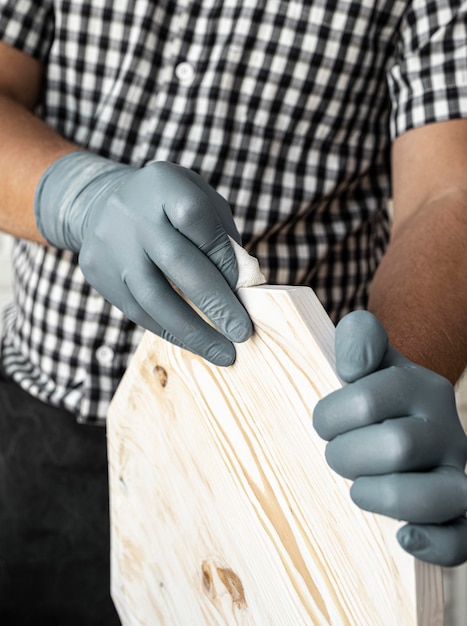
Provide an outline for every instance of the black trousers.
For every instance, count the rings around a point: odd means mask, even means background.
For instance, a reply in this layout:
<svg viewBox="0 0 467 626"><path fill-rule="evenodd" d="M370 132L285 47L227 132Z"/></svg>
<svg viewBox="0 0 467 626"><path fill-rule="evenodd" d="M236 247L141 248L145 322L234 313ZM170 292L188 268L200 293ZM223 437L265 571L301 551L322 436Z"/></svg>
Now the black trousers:
<svg viewBox="0 0 467 626"><path fill-rule="evenodd" d="M104 427L78 425L73 415L39 402L0 374L0 626L118 626L120 622L110 597L110 560L106 436Z"/></svg>

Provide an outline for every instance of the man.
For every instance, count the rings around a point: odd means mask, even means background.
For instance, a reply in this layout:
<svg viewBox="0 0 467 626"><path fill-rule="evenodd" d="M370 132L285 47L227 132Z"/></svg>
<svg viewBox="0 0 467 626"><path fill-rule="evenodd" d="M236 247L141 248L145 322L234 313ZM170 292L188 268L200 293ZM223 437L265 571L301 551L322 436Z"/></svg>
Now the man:
<svg viewBox="0 0 467 626"><path fill-rule="evenodd" d="M142 0L134 4L108 0L0 0L0 100L0 227L18 238L14 254L16 283L15 304L6 314L3 350L2 480L4 510L0 544L3 556L1 613L37 623L38 616L81 624L114 623L108 598L104 429L92 429L89 424L104 424L107 405L145 327L225 367L235 360L234 342L247 340L252 324L232 292L238 269L227 235L239 240L257 257L270 283L310 284L336 322L351 310L369 307L386 327L364 311L343 318L337 332L338 371L352 385L322 401L315 412L315 428L330 441L327 456L332 467L355 480L353 497L361 506L411 522L399 537L402 545L420 558L450 565L466 559L466 443L453 403L452 385L466 367L467 347L465 269L467 132L466 7L463 2L364 2L240 1L190 3ZM171 288L174 282L214 323L219 333L197 317ZM389 247L387 200L394 197L394 223Z"/></svg>

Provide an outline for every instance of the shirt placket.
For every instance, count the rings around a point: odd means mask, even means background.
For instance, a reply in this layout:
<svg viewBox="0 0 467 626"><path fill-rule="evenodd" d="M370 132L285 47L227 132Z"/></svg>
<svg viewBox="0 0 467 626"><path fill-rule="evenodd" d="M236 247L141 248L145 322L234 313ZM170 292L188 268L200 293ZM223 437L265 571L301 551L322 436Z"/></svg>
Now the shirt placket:
<svg viewBox="0 0 467 626"><path fill-rule="evenodd" d="M177 3L163 47L162 58L162 66L158 73L157 87L152 99L151 113L147 116L142 126L141 135L148 139L141 143L135 155L137 161L144 162L148 156L151 161L151 141L154 135L155 128L170 110L175 115L185 109L185 103L190 96L189 89L196 80L197 72L197 64L190 51L189 23L192 18L190 8L192 3L182 1ZM157 160L163 160L169 158L170 148L170 136L168 142L164 141L157 146Z"/></svg>

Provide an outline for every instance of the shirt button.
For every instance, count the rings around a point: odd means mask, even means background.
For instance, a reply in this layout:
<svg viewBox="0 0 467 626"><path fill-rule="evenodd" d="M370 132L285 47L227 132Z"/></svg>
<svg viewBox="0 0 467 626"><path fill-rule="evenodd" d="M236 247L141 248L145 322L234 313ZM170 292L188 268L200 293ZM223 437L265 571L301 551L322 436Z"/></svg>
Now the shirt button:
<svg viewBox="0 0 467 626"><path fill-rule="evenodd" d="M175 75L181 84L185 86L189 86L193 83L195 76L195 70L193 66L188 62L182 62L175 67Z"/></svg>
<svg viewBox="0 0 467 626"><path fill-rule="evenodd" d="M97 360L101 365L105 365L107 366L111 365L113 361L115 356L114 351L110 346L106 345L102 345L97 348L95 352L95 356Z"/></svg>

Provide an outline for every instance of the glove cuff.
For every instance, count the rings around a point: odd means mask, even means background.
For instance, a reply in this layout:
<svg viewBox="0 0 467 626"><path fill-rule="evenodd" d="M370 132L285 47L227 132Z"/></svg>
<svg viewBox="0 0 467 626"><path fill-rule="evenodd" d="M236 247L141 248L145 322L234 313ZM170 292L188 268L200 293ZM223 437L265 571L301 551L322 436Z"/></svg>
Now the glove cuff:
<svg viewBox="0 0 467 626"><path fill-rule="evenodd" d="M133 171L132 167L120 164L90 152L76 151L59 158L45 171L36 188L34 202L34 213L38 229L47 241L53 246L79 253L88 216L96 199L110 185L119 186L122 177Z"/></svg>

